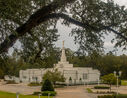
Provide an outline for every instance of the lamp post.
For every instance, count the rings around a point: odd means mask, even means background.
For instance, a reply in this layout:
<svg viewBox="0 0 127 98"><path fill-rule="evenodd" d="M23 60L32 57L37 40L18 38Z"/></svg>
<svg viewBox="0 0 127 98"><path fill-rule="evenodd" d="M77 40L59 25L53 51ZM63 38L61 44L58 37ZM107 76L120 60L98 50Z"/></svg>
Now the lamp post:
<svg viewBox="0 0 127 98"><path fill-rule="evenodd" d="M50 93L48 93L48 98L50 98Z"/></svg>
<svg viewBox="0 0 127 98"><path fill-rule="evenodd" d="M100 78L98 76L98 87L100 84Z"/></svg>
<svg viewBox="0 0 127 98"><path fill-rule="evenodd" d="M118 90L119 84L119 80L118 80L121 75L122 72L120 70L118 73L115 71L114 70L114 74L117 79L117 96L118 94Z"/></svg>
<svg viewBox="0 0 127 98"><path fill-rule="evenodd" d="M19 98L19 92L16 93L16 98Z"/></svg>
<svg viewBox="0 0 127 98"><path fill-rule="evenodd" d="M97 73L98 78L97 79L97 83L99 87L100 84L100 73Z"/></svg>
<svg viewBox="0 0 127 98"><path fill-rule="evenodd" d="M40 98L41 94L39 94L39 98Z"/></svg>

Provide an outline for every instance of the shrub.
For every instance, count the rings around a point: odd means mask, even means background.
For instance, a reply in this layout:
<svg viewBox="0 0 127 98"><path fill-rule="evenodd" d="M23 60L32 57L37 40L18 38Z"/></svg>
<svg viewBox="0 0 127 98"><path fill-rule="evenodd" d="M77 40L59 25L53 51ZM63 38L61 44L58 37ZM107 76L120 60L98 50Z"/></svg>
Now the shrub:
<svg viewBox="0 0 127 98"><path fill-rule="evenodd" d="M98 91L95 93L100 94L115 94L115 92L106 91L108 92L104 91Z"/></svg>
<svg viewBox="0 0 127 98"><path fill-rule="evenodd" d="M34 92L33 95L37 95L41 94L41 92Z"/></svg>
<svg viewBox="0 0 127 98"><path fill-rule="evenodd" d="M55 96L56 94L56 92L54 91L43 91L42 94L42 96L48 96L49 93L50 95L51 96Z"/></svg>
<svg viewBox="0 0 127 98"><path fill-rule="evenodd" d="M5 82L7 83L5 84L18 84L13 80L9 80Z"/></svg>
<svg viewBox="0 0 127 98"><path fill-rule="evenodd" d="M104 95L102 96L98 96L98 98L115 98L115 95Z"/></svg>
<svg viewBox="0 0 127 98"><path fill-rule="evenodd" d="M50 80L46 79L45 81L44 79L44 82L42 86L41 91L54 91L53 85L52 84Z"/></svg>
<svg viewBox="0 0 127 98"><path fill-rule="evenodd" d="M93 91L89 88L85 89L89 92L87 93L93 93Z"/></svg>
<svg viewBox="0 0 127 98"><path fill-rule="evenodd" d="M54 88L64 88L64 85L55 85Z"/></svg>
<svg viewBox="0 0 127 98"><path fill-rule="evenodd" d="M32 82L27 85L29 86L41 86L41 84L39 83Z"/></svg>
<svg viewBox="0 0 127 98"><path fill-rule="evenodd" d="M57 82L65 82L65 78L61 72L59 71L58 70L58 69L53 70L55 71L47 71L43 76L43 80L49 79L53 84L54 85L56 85Z"/></svg>
<svg viewBox="0 0 127 98"><path fill-rule="evenodd" d="M94 89L110 89L110 87L106 86L94 86Z"/></svg>

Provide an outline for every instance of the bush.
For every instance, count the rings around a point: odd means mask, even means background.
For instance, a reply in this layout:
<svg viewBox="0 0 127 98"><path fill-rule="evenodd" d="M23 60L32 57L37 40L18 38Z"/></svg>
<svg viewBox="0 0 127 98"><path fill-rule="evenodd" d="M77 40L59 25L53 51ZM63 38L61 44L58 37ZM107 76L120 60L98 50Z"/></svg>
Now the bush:
<svg viewBox="0 0 127 98"><path fill-rule="evenodd" d="M27 85L29 86L41 86L41 84L39 83L32 82Z"/></svg>
<svg viewBox="0 0 127 98"><path fill-rule="evenodd" d="M106 86L94 86L94 89L110 89L110 87Z"/></svg>
<svg viewBox="0 0 127 98"><path fill-rule="evenodd" d="M85 89L89 92L87 93L93 93L93 91L89 88Z"/></svg>
<svg viewBox="0 0 127 98"><path fill-rule="evenodd" d="M9 80L5 82L7 83L5 84L18 84L13 80Z"/></svg>
<svg viewBox="0 0 127 98"><path fill-rule="evenodd" d="M95 93L100 94L115 94L115 92L106 91L108 92L104 91L98 91Z"/></svg>
<svg viewBox="0 0 127 98"><path fill-rule="evenodd" d="M41 92L34 92L33 95L37 95L41 94Z"/></svg>
<svg viewBox="0 0 127 98"><path fill-rule="evenodd" d="M98 96L98 98L116 98L115 95L104 95L102 96Z"/></svg>
<svg viewBox="0 0 127 98"><path fill-rule="evenodd" d="M41 91L54 91L54 88L50 80L46 79L45 81L44 79L44 82L42 86Z"/></svg>
<svg viewBox="0 0 127 98"><path fill-rule="evenodd" d="M43 91L42 94L42 96L48 96L49 93L50 95L51 96L55 96L56 94L56 92L54 91Z"/></svg>
<svg viewBox="0 0 127 98"><path fill-rule="evenodd" d="M55 85L54 88L64 88L64 85Z"/></svg>

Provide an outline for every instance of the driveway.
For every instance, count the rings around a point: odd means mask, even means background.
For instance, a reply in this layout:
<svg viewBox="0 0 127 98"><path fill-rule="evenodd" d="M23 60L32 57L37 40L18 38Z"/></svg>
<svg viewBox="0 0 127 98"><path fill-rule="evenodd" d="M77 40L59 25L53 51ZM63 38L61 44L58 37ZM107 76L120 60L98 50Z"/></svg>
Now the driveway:
<svg viewBox="0 0 127 98"><path fill-rule="evenodd" d="M86 88L86 86L72 86L70 87L58 88L56 89L57 93L57 96L53 98L97 98L92 94L87 93ZM40 91L41 87L30 87L25 84L6 84L0 83L0 89L1 91L5 91L14 93L19 92L19 93L27 95L27 94L31 94L36 91Z"/></svg>
<svg viewBox="0 0 127 98"><path fill-rule="evenodd" d="M0 91L4 91L14 93L20 92L18 93L26 95L33 94L33 92L37 92L40 91L41 87L37 86L39 87L31 87L26 85L28 84L22 84L24 83L20 84L1 84L0 82Z"/></svg>
<svg viewBox="0 0 127 98"><path fill-rule="evenodd" d="M93 94L91 94L87 93L86 89L85 88L87 87L81 86L76 86L74 87L70 87L60 88L56 89L57 92L57 96L54 98L98 98Z"/></svg>

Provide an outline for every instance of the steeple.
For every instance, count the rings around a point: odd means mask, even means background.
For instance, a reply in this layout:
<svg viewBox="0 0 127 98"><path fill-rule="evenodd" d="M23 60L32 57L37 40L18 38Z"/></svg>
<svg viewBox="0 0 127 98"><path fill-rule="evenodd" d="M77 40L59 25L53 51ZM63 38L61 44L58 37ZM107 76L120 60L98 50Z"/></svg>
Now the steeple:
<svg viewBox="0 0 127 98"><path fill-rule="evenodd" d="M73 68L73 64L69 64L69 63L66 59L65 50L64 46L64 42L63 40L62 51L60 60L55 66L55 68Z"/></svg>
<svg viewBox="0 0 127 98"><path fill-rule="evenodd" d="M66 59L65 50L64 46L64 42L63 40L63 45L62 49L61 60L59 61L63 62L67 62Z"/></svg>

